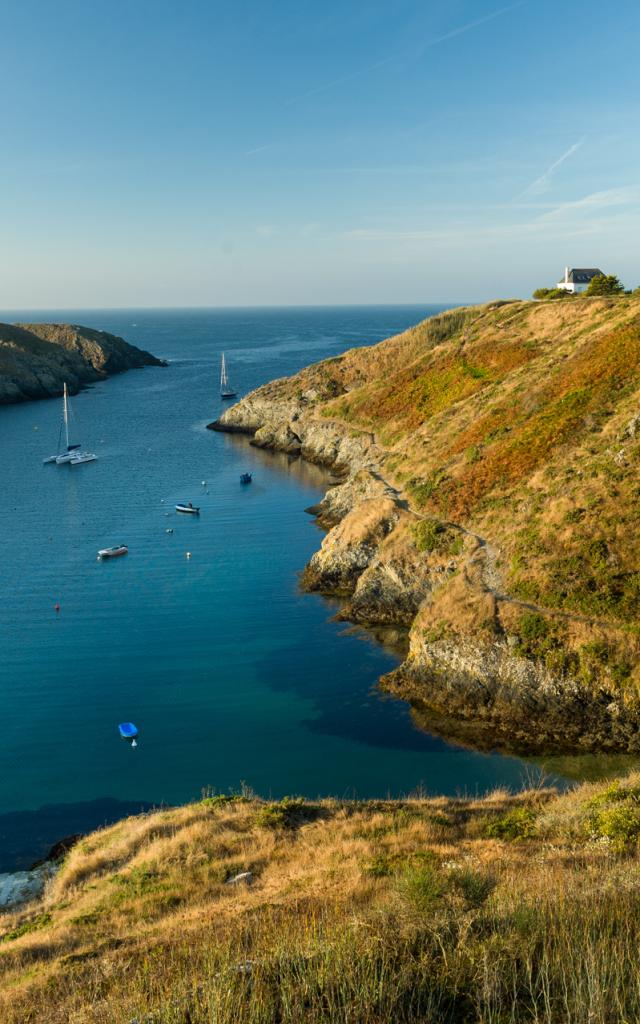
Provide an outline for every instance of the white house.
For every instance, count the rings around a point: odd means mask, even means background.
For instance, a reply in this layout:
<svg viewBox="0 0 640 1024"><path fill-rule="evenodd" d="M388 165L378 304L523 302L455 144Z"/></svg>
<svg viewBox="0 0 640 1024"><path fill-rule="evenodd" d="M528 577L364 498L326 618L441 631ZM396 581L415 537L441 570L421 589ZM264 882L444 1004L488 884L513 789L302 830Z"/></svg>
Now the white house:
<svg viewBox="0 0 640 1024"><path fill-rule="evenodd" d="M584 292L592 279L596 276L602 275L603 272L597 268L572 268L565 267L564 279L558 282L556 287L575 294Z"/></svg>

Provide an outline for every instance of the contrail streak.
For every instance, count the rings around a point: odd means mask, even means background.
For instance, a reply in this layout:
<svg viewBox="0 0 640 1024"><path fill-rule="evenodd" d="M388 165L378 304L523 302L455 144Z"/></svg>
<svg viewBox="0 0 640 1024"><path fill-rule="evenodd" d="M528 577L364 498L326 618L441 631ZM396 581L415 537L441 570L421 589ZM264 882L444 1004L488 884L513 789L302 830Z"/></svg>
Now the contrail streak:
<svg viewBox="0 0 640 1024"><path fill-rule="evenodd" d="M586 142L584 137L574 144L547 168L545 172L531 183L520 195L538 195L546 191L556 170L580 148Z"/></svg>
<svg viewBox="0 0 640 1024"><path fill-rule="evenodd" d="M307 98L314 96L367 74L396 60L416 53L415 49L408 50L388 56L372 64L354 71L313 88L285 101L285 106L289 106ZM524 5L529 0L517 0L517 2L493 11L482 17L467 23L425 43L419 48L418 55L427 49L471 30L485 23Z"/></svg>

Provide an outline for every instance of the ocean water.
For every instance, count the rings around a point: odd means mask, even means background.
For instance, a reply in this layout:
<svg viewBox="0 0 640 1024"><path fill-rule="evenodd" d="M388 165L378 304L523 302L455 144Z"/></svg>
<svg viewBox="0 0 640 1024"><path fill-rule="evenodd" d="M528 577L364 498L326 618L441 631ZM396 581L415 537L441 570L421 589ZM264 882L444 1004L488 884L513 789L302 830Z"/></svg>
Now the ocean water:
<svg viewBox="0 0 640 1024"><path fill-rule="evenodd" d="M530 778L529 766L518 759L470 752L415 729L407 705L375 692L376 679L397 660L364 633L332 621L335 604L299 591L297 575L322 539L319 529L303 510L322 496L327 474L298 460L256 451L245 440L205 430L221 410L218 388L220 353L226 352L231 380L239 394L352 346L377 342L443 307L309 309L4 312L0 319L65 319L113 332L171 362L168 367L132 371L86 390L72 400L82 443L100 456L96 462L76 467L41 464L56 448L62 401L56 399L0 408L0 528L3 539L0 575L0 712L0 870L28 863L63 834L96 826L143 806L196 799L206 786L223 792L245 783L261 795L344 795L365 797L407 794L419 787L431 793L482 792L499 785L517 787ZM122 542L129 546L129 556L102 564L95 559L98 548ZM119 738L117 724L131 719L141 730L135 750ZM176 515L173 505L183 499L202 506L199 518ZM251 470L253 485L241 487L239 474Z"/></svg>

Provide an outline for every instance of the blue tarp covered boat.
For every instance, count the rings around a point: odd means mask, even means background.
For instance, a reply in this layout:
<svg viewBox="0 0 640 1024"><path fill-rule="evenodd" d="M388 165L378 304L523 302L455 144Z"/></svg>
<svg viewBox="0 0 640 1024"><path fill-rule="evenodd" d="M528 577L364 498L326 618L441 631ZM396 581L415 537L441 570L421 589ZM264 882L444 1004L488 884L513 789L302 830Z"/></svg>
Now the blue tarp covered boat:
<svg viewBox="0 0 640 1024"><path fill-rule="evenodd" d="M132 741L132 745L136 745L135 741L138 734L138 729L132 722L125 722L118 725L119 732L122 738Z"/></svg>

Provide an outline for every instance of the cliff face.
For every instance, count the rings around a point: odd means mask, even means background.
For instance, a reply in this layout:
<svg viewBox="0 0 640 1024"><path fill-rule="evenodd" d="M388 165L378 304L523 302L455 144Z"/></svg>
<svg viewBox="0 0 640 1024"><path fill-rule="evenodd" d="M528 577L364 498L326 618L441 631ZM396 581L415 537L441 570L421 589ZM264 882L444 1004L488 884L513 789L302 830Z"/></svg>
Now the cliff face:
<svg viewBox="0 0 640 1024"><path fill-rule="evenodd" d="M640 749L640 548L633 510L637 503L640 448L640 298L577 300L565 304L514 302L451 311L371 348L356 349L258 389L224 413L212 429L250 433L255 445L286 451L331 467L340 479L314 511L329 532L302 575L305 587L346 598L341 616L370 625L405 625L410 631L410 652L401 667L382 683L414 703L423 722L454 732L479 745L524 751Z"/></svg>
<svg viewBox="0 0 640 1024"><path fill-rule="evenodd" d="M163 361L111 334L76 325L64 324L0 324L0 404L61 395L65 381L73 394L83 385L129 369L152 365L164 365Z"/></svg>

